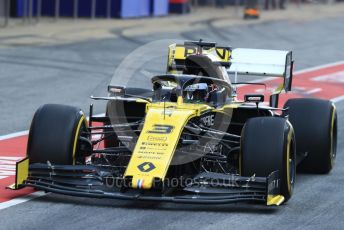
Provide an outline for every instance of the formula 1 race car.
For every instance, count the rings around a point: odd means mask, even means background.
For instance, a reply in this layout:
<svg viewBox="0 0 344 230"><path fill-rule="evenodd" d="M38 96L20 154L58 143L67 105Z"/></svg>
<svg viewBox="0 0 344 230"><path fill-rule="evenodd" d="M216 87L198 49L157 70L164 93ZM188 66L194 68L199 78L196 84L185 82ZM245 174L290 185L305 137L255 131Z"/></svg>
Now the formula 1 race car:
<svg viewBox="0 0 344 230"><path fill-rule="evenodd" d="M246 201L254 201L263 202L267 205L279 205L291 198L295 181L296 169L300 171L320 174L329 173L333 167L336 155L337 129L337 116L334 104L325 100L305 98L288 100L283 108L278 108L279 94L283 91L287 92L291 90L293 71L292 51L284 51L244 49L217 46L215 43L201 41L169 45L167 74L151 77L152 89L147 89L112 85L108 87L109 97L91 97L95 100L107 100L107 106L105 116L94 116L91 104L88 121L80 109L65 105L47 104L39 108L35 114L30 129L27 150L27 158L17 163L16 182L11 188L16 189L31 187L44 191L68 195L99 198L111 198L129 200L184 203L219 204ZM237 85L264 85L264 82L231 82L231 78L238 75L275 77L283 81L271 95L269 106L264 102L264 94L246 94L242 99L238 99Z"/></svg>

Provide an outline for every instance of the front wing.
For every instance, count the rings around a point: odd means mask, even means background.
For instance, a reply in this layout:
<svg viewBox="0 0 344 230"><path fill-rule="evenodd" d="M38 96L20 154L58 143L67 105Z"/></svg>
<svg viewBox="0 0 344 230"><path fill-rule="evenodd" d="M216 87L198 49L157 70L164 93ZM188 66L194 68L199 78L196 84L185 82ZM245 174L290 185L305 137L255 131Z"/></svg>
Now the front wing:
<svg viewBox="0 0 344 230"><path fill-rule="evenodd" d="M142 190L125 187L125 180L121 177L112 177L113 173L106 169L98 166L84 165L60 165L42 164L38 163L27 166L27 160L17 163L17 169L16 184L9 188L14 189L19 189L23 187L31 187L48 192L81 197L102 198L106 198L126 200L166 202L197 204L223 204L248 201L254 201L263 202L267 205L279 205L284 201L284 197L280 193L279 173L276 171L272 172L268 177L244 177L237 175L230 175L210 172L198 174L183 187L175 190L171 189L164 190L160 189Z"/></svg>

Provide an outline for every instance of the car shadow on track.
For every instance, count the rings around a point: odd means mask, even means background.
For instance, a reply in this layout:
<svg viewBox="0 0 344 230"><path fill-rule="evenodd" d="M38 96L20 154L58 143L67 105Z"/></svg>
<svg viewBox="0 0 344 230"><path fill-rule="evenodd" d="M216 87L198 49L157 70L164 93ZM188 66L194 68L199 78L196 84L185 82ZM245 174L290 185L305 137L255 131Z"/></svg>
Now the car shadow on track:
<svg viewBox="0 0 344 230"><path fill-rule="evenodd" d="M245 203L238 203L219 205L198 205L165 203L157 202L133 201L127 201L107 199L97 199L87 198L73 197L55 194L46 194L48 195L34 200L33 202L48 203L61 204L77 206L82 206L94 208L111 209L143 210L157 211L172 211L201 212L205 212L242 213L269 214L273 214L279 211L284 205L279 207L273 206L266 206L262 203L253 202Z"/></svg>

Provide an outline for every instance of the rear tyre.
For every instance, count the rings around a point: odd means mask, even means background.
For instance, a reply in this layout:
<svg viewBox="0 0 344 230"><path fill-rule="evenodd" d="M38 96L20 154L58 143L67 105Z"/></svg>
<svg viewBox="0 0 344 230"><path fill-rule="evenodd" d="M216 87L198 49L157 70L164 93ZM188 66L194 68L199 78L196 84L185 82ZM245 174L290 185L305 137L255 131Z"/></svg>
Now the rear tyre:
<svg viewBox="0 0 344 230"><path fill-rule="evenodd" d="M80 109L71 106L52 104L48 104L40 107L36 112L32 121L29 134L27 153L31 163L47 163L48 161L53 164L70 165L75 163L78 156L79 138L83 131L87 132L87 122L84 115Z"/></svg>
<svg viewBox="0 0 344 230"><path fill-rule="evenodd" d="M247 121L242 131L240 162L240 169L241 175L249 177L254 175L260 177L266 177L274 171L278 170L281 181L280 192L284 197L286 202L292 195L295 179L296 164L295 161L295 145L293 129L291 125L286 119L274 117L259 117L250 119Z"/></svg>
<svg viewBox="0 0 344 230"><path fill-rule="evenodd" d="M304 160L298 165L298 170L302 172L326 174L330 172L334 165L336 156L337 142L337 115L335 106L332 102L325 100L306 98L300 99L291 99L287 101L284 107L289 108L284 115L288 115L289 119L295 130L297 153L302 156L306 156Z"/></svg>

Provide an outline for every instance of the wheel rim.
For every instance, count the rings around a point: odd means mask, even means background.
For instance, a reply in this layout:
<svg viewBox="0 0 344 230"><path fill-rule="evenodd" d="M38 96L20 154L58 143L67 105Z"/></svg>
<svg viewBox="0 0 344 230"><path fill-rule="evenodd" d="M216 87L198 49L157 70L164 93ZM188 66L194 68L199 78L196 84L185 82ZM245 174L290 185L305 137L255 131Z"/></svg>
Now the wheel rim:
<svg viewBox="0 0 344 230"><path fill-rule="evenodd" d="M79 121L79 123L76 129L76 132L74 141L73 152L73 165L78 164L80 163L78 158L80 158L80 156L78 156L78 150L79 152L78 145L78 141L81 136L87 137L87 135L83 134L83 132L87 132L88 130L87 120L86 120L85 116L82 116Z"/></svg>
<svg viewBox="0 0 344 230"><path fill-rule="evenodd" d="M337 146L337 117L335 113L334 116L332 123L331 142L331 150L330 154L331 160L331 164L333 167L336 156Z"/></svg>
<svg viewBox="0 0 344 230"><path fill-rule="evenodd" d="M295 156L295 150L294 146L295 141L294 136L294 132L292 128L289 131L288 135L287 150L287 166L286 164L287 170L287 175L288 191L291 196L293 189L295 180L296 170L295 165L296 167Z"/></svg>
<svg viewBox="0 0 344 230"><path fill-rule="evenodd" d="M293 139L290 144L290 148L289 161L289 169L290 185L291 191L293 190L294 186L296 172L295 167L294 146Z"/></svg>

